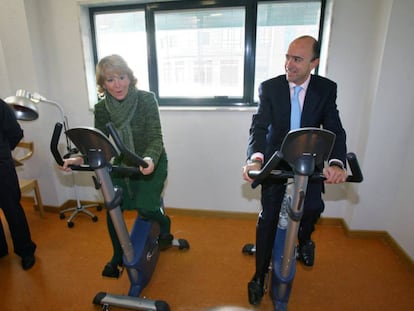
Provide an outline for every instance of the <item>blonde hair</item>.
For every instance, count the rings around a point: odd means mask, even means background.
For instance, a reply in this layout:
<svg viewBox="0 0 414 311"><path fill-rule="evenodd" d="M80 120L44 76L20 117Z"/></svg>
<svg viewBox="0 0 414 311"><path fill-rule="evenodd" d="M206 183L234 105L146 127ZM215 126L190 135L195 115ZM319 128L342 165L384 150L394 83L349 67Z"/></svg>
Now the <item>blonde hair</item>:
<svg viewBox="0 0 414 311"><path fill-rule="evenodd" d="M97 91L99 96L101 97L105 94L104 83L107 75L115 73L118 74L126 74L131 82L131 85L136 85L138 79L134 76L133 72L124 59L120 56L116 54L112 54L101 59L97 65L96 70L96 77Z"/></svg>

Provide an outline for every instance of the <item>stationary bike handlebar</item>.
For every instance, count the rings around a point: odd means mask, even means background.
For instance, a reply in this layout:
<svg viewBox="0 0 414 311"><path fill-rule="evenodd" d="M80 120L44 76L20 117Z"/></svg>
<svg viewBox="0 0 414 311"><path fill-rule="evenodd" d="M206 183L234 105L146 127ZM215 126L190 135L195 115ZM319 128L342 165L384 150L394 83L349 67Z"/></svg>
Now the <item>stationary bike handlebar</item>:
<svg viewBox="0 0 414 311"><path fill-rule="evenodd" d="M115 128L113 124L109 122L106 125L111 137L113 138L115 144L120 151L120 152L128 161L137 166L142 166L140 167L146 168L148 167L148 163L142 158L137 155L128 149L124 144L120 138L118 133Z"/></svg>
<svg viewBox="0 0 414 311"><path fill-rule="evenodd" d="M276 151L272 156L266 163L261 170L253 170L248 172L249 177L253 178L254 180L252 184L253 188L257 187L261 182L268 178L282 179L293 178L294 174L293 170L281 170L277 169L278 166L283 159L283 155L281 151ZM347 154L347 160L348 164L351 174L347 176L346 182L359 183L363 181L363 176L355 153L351 152ZM317 172L308 177L312 178L310 179L318 178L323 180L326 179L322 172Z"/></svg>
<svg viewBox="0 0 414 311"><path fill-rule="evenodd" d="M64 164L64 160L60 153L58 149L59 139L61 135L63 124L59 122L58 121L55 125L50 144L50 150L56 162L59 166L63 166ZM90 171L91 169L87 166L82 165L80 166L70 165L71 169L76 170Z"/></svg>
<svg viewBox="0 0 414 311"><path fill-rule="evenodd" d="M140 173L139 166L146 168L148 164L144 159L138 156L129 150L123 143L114 127L112 123L109 123L106 125L110 135L119 151L118 156L122 154L124 157L132 166L116 166L114 165L111 167L112 171L119 173L123 175L127 175ZM50 149L53 156L58 165L62 166L64 165L64 161L58 149L58 145L63 126L62 123L56 123L53 133L50 145ZM92 171L94 170L90 165L85 164L81 165L72 165L68 166L73 170L78 171Z"/></svg>

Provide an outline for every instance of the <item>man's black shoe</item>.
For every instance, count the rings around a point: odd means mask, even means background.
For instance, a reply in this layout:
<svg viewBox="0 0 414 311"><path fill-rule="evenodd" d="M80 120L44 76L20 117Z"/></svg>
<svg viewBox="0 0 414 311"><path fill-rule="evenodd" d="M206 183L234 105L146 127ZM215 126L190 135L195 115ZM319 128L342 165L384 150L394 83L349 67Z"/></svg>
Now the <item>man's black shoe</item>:
<svg viewBox="0 0 414 311"><path fill-rule="evenodd" d="M262 279L255 276L248 284L248 293L249 303L253 305L259 305L264 294L264 282Z"/></svg>
<svg viewBox="0 0 414 311"><path fill-rule="evenodd" d="M306 266L310 267L314 265L315 251L315 243L311 240L307 240L309 241L301 242L299 243L298 252L298 260L302 262Z"/></svg>
<svg viewBox="0 0 414 311"><path fill-rule="evenodd" d="M118 265L108 262L104 268L104 269L102 272L102 276L108 277L111 278L119 278L123 270L122 266L121 269L118 269Z"/></svg>
<svg viewBox="0 0 414 311"><path fill-rule="evenodd" d="M35 263L35 258L33 254L31 255L27 255L29 256L22 257L22 262L21 260L22 268L25 270L27 270L31 268Z"/></svg>

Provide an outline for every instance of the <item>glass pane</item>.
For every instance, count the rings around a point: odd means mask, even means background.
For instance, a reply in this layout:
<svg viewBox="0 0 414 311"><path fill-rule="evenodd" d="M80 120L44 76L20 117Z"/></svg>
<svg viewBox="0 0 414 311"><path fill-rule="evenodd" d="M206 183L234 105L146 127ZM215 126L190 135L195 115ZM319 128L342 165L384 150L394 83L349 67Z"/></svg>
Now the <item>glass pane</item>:
<svg viewBox="0 0 414 311"><path fill-rule="evenodd" d="M258 102L258 87L261 82L268 79L285 73L284 66L285 56L289 43L294 39L302 35L310 35L318 39L321 5L320 0L316 2L273 2L259 3L258 8L256 54L255 83L254 100Z"/></svg>
<svg viewBox="0 0 414 311"><path fill-rule="evenodd" d="M149 90L149 80L147 56L147 47L145 23L145 16L144 11L130 11L118 13L102 13L95 15L96 40L97 48L98 60L110 54L117 54L123 57L127 62L129 66L133 71L138 81L137 85L139 89Z"/></svg>
<svg viewBox="0 0 414 311"><path fill-rule="evenodd" d="M159 97L194 97L203 98L219 96L224 96L242 98L243 92L245 12L243 8L232 8L186 10L159 12L155 13L156 47L158 67Z"/></svg>

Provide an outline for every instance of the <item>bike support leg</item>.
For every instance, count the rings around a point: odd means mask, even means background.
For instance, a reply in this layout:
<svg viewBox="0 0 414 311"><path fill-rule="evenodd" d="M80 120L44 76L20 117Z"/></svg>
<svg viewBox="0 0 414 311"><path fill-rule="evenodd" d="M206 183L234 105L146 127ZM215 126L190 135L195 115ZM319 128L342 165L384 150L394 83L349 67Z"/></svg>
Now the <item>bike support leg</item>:
<svg viewBox="0 0 414 311"><path fill-rule="evenodd" d="M272 289L271 294L275 309L278 311L283 311L287 310L287 305L289 298L295 274L296 256L295 250L300 221L303 213L303 205L307 187L308 177L301 175L295 175L294 180L294 187L292 193L292 205L288 209L289 220L288 221L288 226L286 230L278 228L276 235L273 254L274 264L272 278Z"/></svg>

